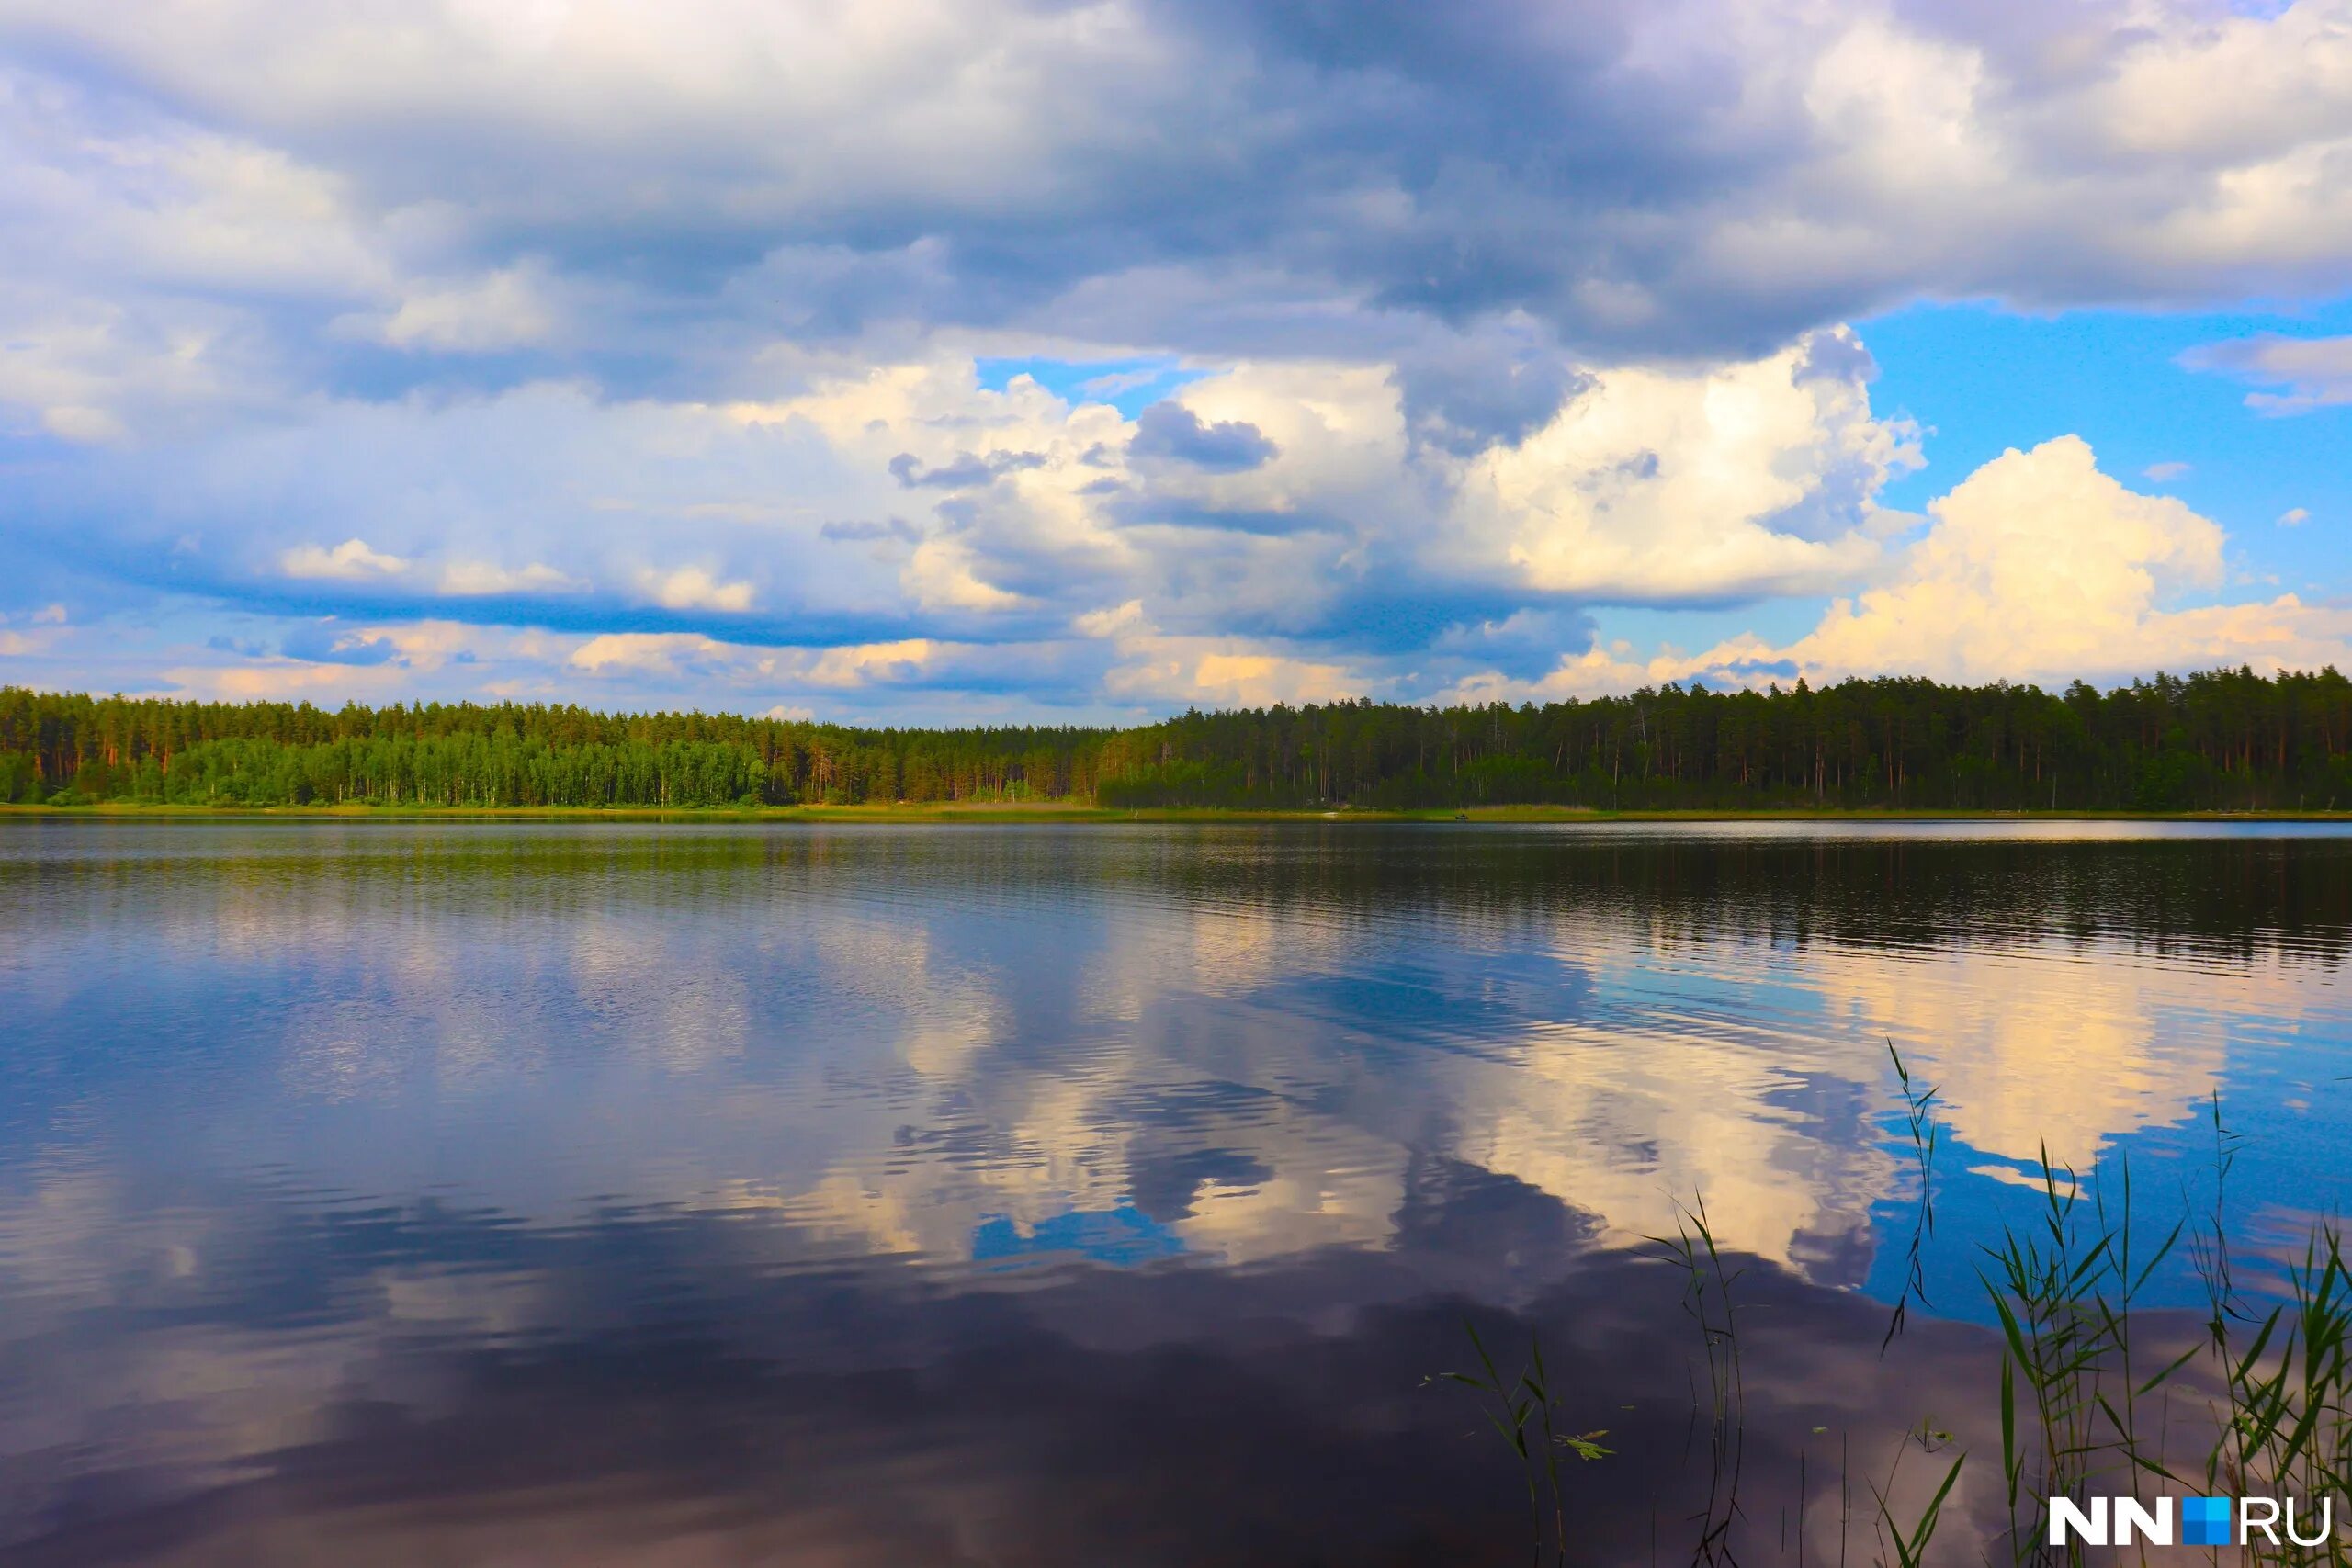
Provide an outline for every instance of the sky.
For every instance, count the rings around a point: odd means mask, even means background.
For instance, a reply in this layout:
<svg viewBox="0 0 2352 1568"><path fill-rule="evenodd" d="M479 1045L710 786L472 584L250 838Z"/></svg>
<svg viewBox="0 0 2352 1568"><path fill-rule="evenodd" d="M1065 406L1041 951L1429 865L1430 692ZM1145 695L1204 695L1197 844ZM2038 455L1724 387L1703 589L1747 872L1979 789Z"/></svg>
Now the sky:
<svg viewBox="0 0 2352 1568"><path fill-rule="evenodd" d="M2352 0L1472 0L1444 7L1367 0L860 0L0 1L0 684L209 698L578 701L888 723L1104 722L1283 700L1539 701L1699 680L1714 688L1873 674L2107 684L2159 670L2352 664Z"/></svg>

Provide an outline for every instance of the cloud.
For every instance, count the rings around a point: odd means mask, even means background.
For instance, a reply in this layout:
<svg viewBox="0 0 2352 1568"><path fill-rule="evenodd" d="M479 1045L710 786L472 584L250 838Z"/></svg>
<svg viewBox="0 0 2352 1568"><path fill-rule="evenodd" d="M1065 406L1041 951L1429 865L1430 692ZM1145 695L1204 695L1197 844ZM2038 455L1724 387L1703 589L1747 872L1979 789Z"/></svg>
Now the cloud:
<svg viewBox="0 0 2352 1568"><path fill-rule="evenodd" d="M1145 624L1142 603L1139 599L1131 599L1116 606L1087 612L1076 617L1072 624L1075 631L1087 637L1109 637L1141 628Z"/></svg>
<svg viewBox="0 0 2352 1568"><path fill-rule="evenodd" d="M2284 416L2352 404L2352 337L2293 338L2265 334L2201 346L2183 355L2183 362L2188 368L2225 372L2261 387L2281 389L2248 392L2245 405L2267 414Z"/></svg>
<svg viewBox="0 0 2352 1568"><path fill-rule="evenodd" d="M579 682L628 682L631 700L964 716L1042 706L1142 715L1188 704L1616 690L1662 679L1752 684L1886 668L1968 678L2136 671L2193 659L2326 657L2335 647L2324 606L2188 604L2219 596L2220 532L2174 501L2133 494L2063 441L1988 465L1921 517L1882 506L1883 486L1917 462L1917 432L1870 405L1871 357L1849 331L1813 333L1750 361L1657 363L1581 370L1573 394L1542 425L1469 452L1427 438L1396 367L1272 361L1203 371L1185 389L1185 434L1253 432L1264 459L1242 469L1130 456L1147 423L1015 378L993 391L949 354L888 366L821 360L789 397L730 403L610 402L571 386L531 386L449 402L327 407L295 423L118 457L111 480L176 478L149 527L149 559L184 536L293 533L242 576L243 552L198 546L171 568L214 602L257 618L266 644L320 660L370 660L437 689L558 696ZM1594 616L1610 604L1715 607L1801 593L1841 596L1812 635L1794 642L1734 638L1699 654L1635 652L1591 643ZM462 663L399 653L373 637L266 638L272 617L335 615L341 626L469 619L501 632ZM36 560L83 559L88 542L64 531L36 536ZM328 517L359 528L344 545L301 543ZM73 489L36 495L35 513L92 503ZM969 463L986 483L906 483ZM494 520L510 562L472 555ZM648 548L693 553L695 565L649 568ZM76 682L112 674L94 652Z"/></svg>
<svg viewBox="0 0 2352 1568"><path fill-rule="evenodd" d="M555 316L543 297L547 287L541 270L533 265L505 268L446 288L425 288L408 294L377 329L382 340L394 347L454 352L481 352L509 349L544 340L555 330Z"/></svg>
<svg viewBox="0 0 2352 1568"><path fill-rule="evenodd" d="M375 666L452 692L627 678L666 692L793 701L828 652L917 643L939 651L842 696L1113 713L1233 673L1230 690L1433 693L1477 680L1523 685L1571 659L1612 680L1628 661L1589 639L1611 606L1726 609L1790 595L1863 601L1902 586L1923 522L1882 499L1919 459L1919 431L1871 401L1871 363L1849 321L1919 298L2148 309L2333 297L2351 265L2352 18L2344 0L2305 0L2273 16L2121 0L2064 7L1644 4L1359 11L1170 0L1107 9L1005 0L871 18L708 2L668 8L431 6L391 25L368 9L249 0L159 12L27 0L0 13L1 310L0 437L13 445L0 604L71 598L119 629L28 653L27 679L149 685L218 632L277 648L297 626L446 618L547 639L471 667ZM2346 401L2342 338L2256 339L2197 351L2273 413ZM1724 654L1732 679L1761 679L1802 658L1775 647Z"/></svg>
<svg viewBox="0 0 2352 1568"><path fill-rule="evenodd" d="M566 662L573 669L596 675L636 674L671 675L736 656L733 650L708 637L689 634L618 633L599 635L586 640L571 652Z"/></svg>
<svg viewBox="0 0 2352 1568"><path fill-rule="evenodd" d="M300 626L282 638L281 651L285 657L308 662L370 666L385 663L396 657L397 649L384 637L327 623Z"/></svg>
<svg viewBox="0 0 2352 1568"><path fill-rule="evenodd" d="M2149 465L2143 469L2143 477L2156 483L2167 482L2186 476L2192 471L2192 465L2185 461L2163 461Z"/></svg>
<svg viewBox="0 0 2352 1568"><path fill-rule="evenodd" d="M2281 513L2276 521L2278 525L2287 527L2297 527L2308 521L2311 514L2307 509L2301 507L2294 507Z"/></svg>
<svg viewBox="0 0 2352 1568"><path fill-rule="evenodd" d="M847 13L780 15L729 4L566 12L523 29L462 6L407 17L256 0L151 16L56 0L26 0L0 21L12 254L40 259L17 287L107 309L88 318L153 363L200 332L206 369L267 391L341 378L477 378L481 355L544 355L641 396L690 372L732 382L777 340L819 346L948 328L993 334L1006 351L1367 358L1401 367L1414 421L1442 444L1540 426L1576 384L1550 351L1747 357L1810 329L1922 295L2056 306L2309 296L2338 288L2352 244L2334 172L2350 142L2343 0L2306 0L2271 17L2098 0L2046 17L2007 6L1656 5L1602 0L1565 19L1540 6L1335 18L1304 6L1172 0L1103 15L1040 0L983 0L872 28ZM56 407L143 400L130 354L82 361L106 385Z"/></svg>
<svg viewBox="0 0 2352 1568"><path fill-rule="evenodd" d="M481 560L459 560L445 565L436 581L440 594L461 597L584 592L590 584L545 564L534 562L514 570Z"/></svg>
<svg viewBox="0 0 2352 1568"><path fill-rule="evenodd" d="M278 652L283 660L366 668L389 665L406 671L434 671L447 665L476 662L470 645L479 635L475 629L447 621L427 621L391 626L355 626L330 619L298 622L280 637ZM271 656L257 643L222 637L209 640L207 647L268 662Z"/></svg>
<svg viewBox="0 0 2352 1568"><path fill-rule="evenodd" d="M1567 400L1590 385L1590 377L1572 362L1544 325L1521 310L1450 333L1432 333L1398 350L1396 373L1408 424L1415 435L1466 457L1497 442L1514 444L1551 423Z"/></svg>
<svg viewBox="0 0 2352 1568"><path fill-rule="evenodd" d="M482 626L542 626L567 640L440 677L550 696L580 678L650 682L687 701L718 691L743 704L828 693L1005 693L1005 700L1130 714L1159 705L1355 693L1412 696L1480 674L1528 681L1586 643L1595 604L1718 604L1788 592L1834 592L1879 570L1890 539L1917 520L1878 505L1878 489L1917 460L1914 431L1871 410L1869 355L1842 329L1752 361L1595 368L1542 427L1466 456L1415 428L1409 380L1389 367L1276 361L1199 372L1186 389L1184 434L1246 430L1266 455L1243 469L1129 457L1146 424L1099 402L1070 403L1020 377L990 391L968 357L943 355L885 367L829 360L802 367L792 396L733 403L609 402L577 387L537 385L455 400L326 406L300 420L116 459L108 481L169 499L136 525L148 559L175 538L272 529L296 537L275 548L338 585L289 600L280 572L243 575L236 550L176 557L178 581L254 616L338 615L346 624L461 615ZM847 681L855 649L902 645L957 652L896 660L888 679ZM102 502L66 475L36 505L62 516ZM62 528L31 541L49 564L86 559L84 536ZM299 543L330 517L364 529L341 553ZM906 484L962 463L996 475L972 488ZM691 566L648 568L654 548L704 558ZM488 534L507 562L477 556Z"/></svg>
<svg viewBox="0 0 2352 1568"><path fill-rule="evenodd" d="M284 573L290 577L354 581L404 572L409 568L408 560L371 549L362 539L355 536L330 549L309 544L283 552L278 560Z"/></svg>
<svg viewBox="0 0 2352 1568"><path fill-rule="evenodd" d="M1986 681L2031 673L2123 673L2177 664L2198 641L2180 615L2159 613L2158 602L2171 591L2219 585L2222 571L2222 530L2176 500L2139 495L2098 470L2089 445L2072 435L1994 458L1928 509L1935 522L1887 585L1835 604L1815 630L1785 653L1806 669L1937 673L1947 678Z"/></svg>
<svg viewBox="0 0 2352 1568"><path fill-rule="evenodd" d="M640 572L638 580L642 592L656 604L671 609L707 609L732 613L747 612L753 607L753 585L746 581L720 581L701 567L688 566L665 574L650 570Z"/></svg>
<svg viewBox="0 0 2352 1568"><path fill-rule="evenodd" d="M0 612L0 658L28 659L51 653L62 639L69 620L63 604L51 604L35 609L17 617ZM10 629L9 622L19 620L34 628L24 632Z"/></svg>
<svg viewBox="0 0 2352 1568"><path fill-rule="evenodd" d="M930 640L916 638L888 643L840 648L825 650L808 668L805 678L817 686L846 687L862 685L876 681L903 680L918 674L942 651Z"/></svg>
<svg viewBox="0 0 2352 1568"><path fill-rule="evenodd" d="M895 540L903 543L915 543L922 538L921 530L904 520L896 517L884 521L832 521L820 525L820 537L835 542L874 542Z"/></svg>
<svg viewBox="0 0 2352 1568"><path fill-rule="evenodd" d="M960 539L928 540L917 546L901 574L901 582L919 606L934 609L995 611L1017 608L1031 602L1022 595L1007 591L981 578L980 564L968 546Z"/></svg>
<svg viewBox="0 0 2352 1568"><path fill-rule="evenodd" d="M986 485L1004 475L1044 466L1045 456L1033 452L997 452L982 456L959 452L948 462L935 468L926 468L912 453L901 453L891 459L888 469L904 488L916 489L965 490Z"/></svg>
<svg viewBox="0 0 2352 1568"><path fill-rule="evenodd" d="M2266 671L2342 663L2352 651L2352 611L2283 595L2267 603L2196 604L2192 597L2223 580L2223 531L2175 499L2137 494L2099 470L2088 444L2067 435L1993 459L1929 507L1932 525L1900 555L1883 585L1836 601L1810 633L1782 647L1746 635L1692 657L1668 652L1644 660L1628 647L1595 648L1567 660L1532 689L1548 694L1582 694L1672 680L1742 685L1911 672L1951 682L2109 680L2154 671L2246 663ZM1491 678L1464 682L1462 695L1491 696L1529 690Z"/></svg>
<svg viewBox="0 0 2352 1568"><path fill-rule="evenodd" d="M255 660L229 666L175 666L162 671L171 695L237 702L292 699L330 702L340 700L386 701L397 688L402 672L389 664L370 667L337 662L312 662L291 659Z"/></svg>
<svg viewBox="0 0 2352 1568"><path fill-rule="evenodd" d="M1255 425L1236 420L1205 426L1193 411L1173 400L1154 404L1140 412L1128 449L1131 458L1166 460L1217 473L1241 472L1261 466L1280 450Z"/></svg>
<svg viewBox="0 0 2352 1568"><path fill-rule="evenodd" d="M40 417L42 428L64 440L84 444L100 444L119 441L129 434L122 421L107 410L74 405L55 405L42 410Z"/></svg>
<svg viewBox="0 0 2352 1568"><path fill-rule="evenodd" d="M1261 706L1276 702L1305 703L1333 701L1351 694L1351 675L1344 666L1278 658L1262 654L1210 654L1203 656L1191 672L1191 682L1195 691L1215 695L1224 705Z"/></svg>
<svg viewBox="0 0 2352 1568"><path fill-rule="evenodd" d="M739 706L758 710L780 706L795 715L815 711L808 702L777 704L754 700L753 693L783 691L825 696L837 703L872 690L919 682L954 655L954 647L922 638L799 649L765 649L689 633L606 633L580 641L564 658L569 670L599 678L663 690L663 683L688 680L697 690L723 689L738 694Z"/></svg>
<svg viewBox="0 0 2352 1568"><path fill-rule="evenodd" d="M1590 601L1689 603L1830 590L1873 567L1882 538L1912 520L1879 508L1875 495L1887 479L1917 465L1917 432L1905 423L1873 419L1867 396L1868 357L1848 333L1813 334L1783 353L1752 362L1712 367L1634 367L1601 373L1546 426L1513 446L1491 446L1470 465L1452 514L1475 546L1498 554L1530 587Z"/></svg>
<svg viewBox="0 0 2352 1568"><path fill-rule="evenodd" d="M1228 640L1163 636L1130 614L1113 614L1090 628L1090 635L1115 637L1120 659L1104 678L1110 694L1159 712L1197 705L1234 707L1325 702L1368 694L1383 682L1348 665L1250 649Z"/></svg>

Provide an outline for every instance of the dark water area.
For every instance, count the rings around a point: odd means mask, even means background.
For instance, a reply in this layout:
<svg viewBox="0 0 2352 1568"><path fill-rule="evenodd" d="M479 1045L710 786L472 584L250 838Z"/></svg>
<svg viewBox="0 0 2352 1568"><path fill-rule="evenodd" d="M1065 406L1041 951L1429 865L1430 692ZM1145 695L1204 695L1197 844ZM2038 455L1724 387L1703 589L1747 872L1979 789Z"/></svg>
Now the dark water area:
<svg viewBox="0 0 2352 1568"><path fill-rule="evenodd" d="M2041 1152L2098 1183L2128 1167L2153 1225L2211 1201L2214 1096L2244 1140L2226 1209L2246 1290L2258 1294L2313 1222L2344 1208L2352 1065L2352 835L2328 826L2147 824L991 828L10 820L0 824L0 1562L43 1563L1519 1564L1531 1541L1522 1478L1463 1389L1426 1380L1473 1364L1468 1325L1513 1366L1538 1335L1567 1420L1614 1451L1563 1476L1578 1561L1808 1562L1876 1560L1874 1482L1911 1506L1959 1451L1989 1451L1996 1377L1977 1245L2036 1202ZM1693 1316L1716 1305L1655 1247L1699 1202L1736 1274L1737 1424L1714 1422L1724 1351ZM1888 1043L1940 1092L1935 1216L1905 1332L1880 1351L1908 1269L1919 1192ZM2004 1513L1995 1464L1972 1459L1939 1542L1973 1562ZM2185 1257L2151 1280L2160 1304L2202 1300Z"/></svg>

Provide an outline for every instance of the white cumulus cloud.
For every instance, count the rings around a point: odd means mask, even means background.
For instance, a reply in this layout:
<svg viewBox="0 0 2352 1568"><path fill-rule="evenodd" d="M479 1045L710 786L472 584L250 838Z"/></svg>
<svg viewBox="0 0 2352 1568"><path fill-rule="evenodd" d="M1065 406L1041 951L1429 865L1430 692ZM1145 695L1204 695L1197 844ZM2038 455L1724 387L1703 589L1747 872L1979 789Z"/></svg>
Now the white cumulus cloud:
<svg viewBox="0 0 2352 1568"><path fill-rule="evenodd" d="M2196 603L2224 581L2224 532L2176 499L2136 493L2099 469L2090 446L2071 434L1992 459L1928 508L1932 524L1894 559L1883 583L1834 603L1811 632L1784 646L1745 635L1692 656L1669 651L1645 660L1627 647L1596 648L1566 660L1531 690L1575 695L1689 679L1745 684L1905 672L1956 682L2096 680L2245 663L2265 671L2344 663L2352 652L2352 608L2305 603L2294 593L2258 603ZM1502 695L1521 689L1490 678L1464 682L1464 695Z"/></svg>
<svg viewBox="0 0 2352 1568"><path fill-rule="evenodd" d="M436 580L439 593L458 597L582 592L591 584L543 563L536 562L511 569L482 560L458 560L445 565Z"/></svg>
<svg viewBox="0 0 2352 1568"><path fill-rule="evenodd" d="M299 578L357 580L404 573L410 563L403 558L375 550L356 536L331 548L308 544L284 552L278 559L284 574Z"/></svg>
<svg viewBox="0 0 2352 1568"><path fill-rule="evenodd" d="M667 573L650 570L640 572L638 581L646 596L657 604L673 609L706 609L728 612L744 612L753 607L754 588L748 581L721 581L702 567L687 566Z"/></svg>

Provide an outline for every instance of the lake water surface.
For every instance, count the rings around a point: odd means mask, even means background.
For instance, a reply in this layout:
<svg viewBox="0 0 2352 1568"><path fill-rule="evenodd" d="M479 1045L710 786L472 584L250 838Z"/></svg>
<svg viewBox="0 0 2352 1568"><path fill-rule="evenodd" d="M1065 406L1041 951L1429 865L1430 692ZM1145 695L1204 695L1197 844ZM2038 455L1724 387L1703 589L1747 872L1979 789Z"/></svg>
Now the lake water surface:
<svg viewBox="0 0 2352 1568"><path fill-rule="evenodd" d="M1977 1242L2036 1200L2041 1159L2133 1182L2150 1211L2211 1204L2215 1105L2244 1139L2226 1210L2252 1288L2352 1179L2352 834L2301 825L876 827L16 819L0 823L0 1561L28 1563L1453 1563L1526 1561L1525 1494L1464 1391L1423 1381L1470 1361L1466 1323L1514 1353L1539 1330L1578 1419L1617 1450L1569 1477L1592 1561L1685 1561L1725 1485L1697 1420L1710 1364L1678 1270L1647 1256L1695 1204L1745 1270L1747 1447L1733 1529L1747 1561L1829 1561L1870 1472L1922 1418L1981 1443L1991 1386ZM1907 1275L1918 1190L1888 1045L1941 1091L1936 1225L1920 1256L1927 1304L1883 1359L1879 1346ZM2201 1300L2185 1258L2152 1283L2166 1301Z"/></svg>

